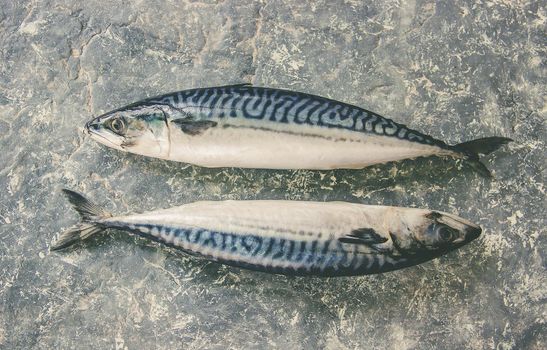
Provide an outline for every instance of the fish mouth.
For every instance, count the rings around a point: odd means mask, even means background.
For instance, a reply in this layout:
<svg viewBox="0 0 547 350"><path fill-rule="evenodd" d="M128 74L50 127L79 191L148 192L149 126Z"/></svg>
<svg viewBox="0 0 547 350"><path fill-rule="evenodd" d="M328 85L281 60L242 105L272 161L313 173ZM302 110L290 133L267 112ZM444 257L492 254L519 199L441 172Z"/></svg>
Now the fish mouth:
<svg viewBox="0 0 547 350"><path fill-rule="evenodd" d="M100 128L100 117L89 120L89 121L85 124L84 129L87 133L91 133L93 131L98 131Z"/></svg>
<svg viewBox="0 0 547 350"><path fill-rule="evenodd" d="M97 119L93 119L85 124L84 129L84 133L88 135L93 139L98 142L110 147L117 149L121 149L121 142L117 143L112 140L108 137L104 135L100 127L100 122L97 121Z"/></svg>
<svg viewBox="0 0 547 350"><path fill-rule="evenodd" d="M470 226L466 231L466 241L469 242L473 241L474 240L480 236L482 232L482 229L478 226Z"/></svg>

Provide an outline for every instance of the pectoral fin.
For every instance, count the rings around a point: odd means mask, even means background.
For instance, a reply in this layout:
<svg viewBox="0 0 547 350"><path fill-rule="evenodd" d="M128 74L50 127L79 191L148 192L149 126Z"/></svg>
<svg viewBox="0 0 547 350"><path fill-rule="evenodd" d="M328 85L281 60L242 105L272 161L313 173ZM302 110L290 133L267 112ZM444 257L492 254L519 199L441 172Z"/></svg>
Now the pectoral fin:
<svg viewBox="0 0 547 350"><path fill-rule="evenodd" d="M198 135L202 133L206 130L217 125L217 122L211 121L196 121L189 118L183 118L179 119L172 120L172 123L176 124L185 133L193 136Z"/></svg>
<svg viewBox="0 0 547 350"><path fill-rule="evenodd" d="M368 228L361 228L353 230L350 234L340 237L338 240L343 243L360 244L367 245L372 247L375 245L385 243L388 239L378 234L374 229Z"/></svg>

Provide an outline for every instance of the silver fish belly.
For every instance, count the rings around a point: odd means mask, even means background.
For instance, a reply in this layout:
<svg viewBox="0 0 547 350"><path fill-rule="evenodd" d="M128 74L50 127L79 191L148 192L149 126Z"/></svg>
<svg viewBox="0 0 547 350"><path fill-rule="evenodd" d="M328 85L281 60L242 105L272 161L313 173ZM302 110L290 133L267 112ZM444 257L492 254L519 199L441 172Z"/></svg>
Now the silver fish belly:
<svg viewBox="0 0 547 350"><path fill-rule="evenodd" d="M469 242L480 234L480 228L471 222L450 214L421 209L361 205L341 202L261 201L234 201L198 202L167 209L132 215L112 217L77 193L65 190L69 199L82 216L83 222L61 236L51 249L61 249L107 228L119 229L151 239L212 261L243 268L266 272L293 275L336 276L361 275L390 271L417 264L434 258ZM450 237L446 240L440 240L441 230L446 230Z"/></svg>
<svg viewBox="0 0 547 350"><path fill-rule="evenodd" d="M478 154L491 152L510 139L495 137L478 140L453 146L362 108L318 96L298 92L245 85L228 86L194 89L169 94L144 100L95 118L86 125L86 129L97 141L121 150L153 157L189 163L207 167L228 167L286 169L315 169L360 168L374 164L433 155L468 159L478 163ZM486 168L477 164L481 171L487 172Z"/></svg>

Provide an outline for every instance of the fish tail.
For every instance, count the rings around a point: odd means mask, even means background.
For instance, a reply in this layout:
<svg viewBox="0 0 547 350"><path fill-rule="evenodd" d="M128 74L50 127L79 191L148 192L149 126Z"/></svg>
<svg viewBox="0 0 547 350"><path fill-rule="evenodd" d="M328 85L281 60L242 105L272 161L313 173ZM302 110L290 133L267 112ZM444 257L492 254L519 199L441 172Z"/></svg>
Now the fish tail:
<svg viewBox="0 0 547 350"><path fill-rule="evenodd" d="M461 143L454 146L454 149L464 154L470 165L483 176L488 177L492 177L491 173L488 169L479 159L479 155L486 155L493 152L502 146L512 141L512 139L503 137L487 137Z"/></svg>
<svg viewBox="0 0 547 350"><path fill-rule="evenodd" d="M62 249L84 240L99 232L103 231L106 227L102 221L103 219L111 217L113 216L101 207L91 202L79 193L66 189L61 190L67 197L69 201L73 206L76 211L80 214L82 221L61 234L49 249L52 251Z"/></svg>

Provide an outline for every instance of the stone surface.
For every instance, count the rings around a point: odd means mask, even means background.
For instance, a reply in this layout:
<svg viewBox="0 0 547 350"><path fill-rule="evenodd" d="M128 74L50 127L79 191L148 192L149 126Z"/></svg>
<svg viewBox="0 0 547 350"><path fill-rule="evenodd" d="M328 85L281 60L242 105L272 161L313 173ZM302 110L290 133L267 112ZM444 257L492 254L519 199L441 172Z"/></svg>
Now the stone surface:
<svg viewBox="0 0 547 350"><path fill-rule="evenodd" d="M61 348L245 348L542 349L546 348L545 179L546 12L542 2L474 1L299 1L244 2L240 1L10 1L4 0L0 7L0 345L1 349ZM143 98L175 90L238 82L292 89L323 95L364 107L452 143L493 135L509 136L516 141L485 159L496 180L483 179L466 166L450 160L426 159L376 166L362 171L265 171L230 169L206 169L125 154L98 145L81 134L83 123L93 116ZM154 209L204 199L291 199L344 200L362 203L429 207L458 214L482 225L484 233L478 241L435 261L396 272L359 278L292 278L239 270L201 261L119 232L110 232L65 252L49 253L48 246L58 233L79 220L58 189L75 188L116 213Z"/></svg>

